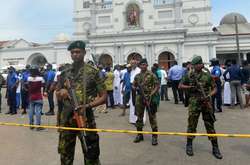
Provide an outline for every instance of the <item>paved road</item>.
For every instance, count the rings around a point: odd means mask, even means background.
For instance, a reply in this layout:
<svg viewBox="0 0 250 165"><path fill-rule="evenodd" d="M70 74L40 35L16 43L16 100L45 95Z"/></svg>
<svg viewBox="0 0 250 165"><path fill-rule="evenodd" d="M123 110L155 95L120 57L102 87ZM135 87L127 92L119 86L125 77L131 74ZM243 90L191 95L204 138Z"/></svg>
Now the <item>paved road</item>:
<svg viewBox="0 0 250 165"><path fill-rule="evenodd" d="M250 139L238 139L220 138L219 142L221 150L224 156L223 160L216 160L211 153L211 145L206 137L199 137L194 140L194 157L189 157L185 155L185 137L169 136L159 136L159 145L155 147L151 145L151 135L146 136L144 141L138 144L132 142L135 135L119 134L101 133L101 159L102 165L143 165L147 164L152 165L199 165L197 164L209 165L213 164L220 165L233 165L240 164L245 165L250 163ZM57 153L58 133L54 130L45 130L40 132L32 131L28 128L0 126L0 164L15 165L60 165L59 156ZM187 123L187 110L181 105L176 105L171 102L161 102L160 108L158 114L159 131L178 131L185 132ZM250 125L250 109L241 110L237 109L232 110L224 108L224 112L216 115L217 119L216 126L217 132L222 133L250 133L248 126ZM118 129L126 129L135 130L133 125L128 123L128 115L125 117L118 117L121 111L120 109L115 109L106 114L95 113L99 117L96 119L99 128ZM28 123L28 117L19 114L13 116L2 114L0 116L0 122L7 122ZM83 165L83 158L79 143L77 145L74 165ZM55 125L55 116L50 117L42 116L43 124ZM198 127L198 132L205 132L204 125L201 118ZM151 130L147 119L145 130ZM6 112L6 107L3 107L3 111ZM47 111L46 104L44 111Z"/></svg>

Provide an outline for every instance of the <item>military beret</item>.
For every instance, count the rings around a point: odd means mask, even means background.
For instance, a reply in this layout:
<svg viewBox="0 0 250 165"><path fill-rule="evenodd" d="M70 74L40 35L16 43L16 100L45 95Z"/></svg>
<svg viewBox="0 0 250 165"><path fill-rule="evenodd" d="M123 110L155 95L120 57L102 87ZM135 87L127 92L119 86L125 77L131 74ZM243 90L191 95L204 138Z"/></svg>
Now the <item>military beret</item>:
<svg viewBox="0 0 250 165"><path fill-rule="evenodd" d="M71 43L68 47L68 51L69 51L76 48L83 49L85 49L85 44L86 46L85 42L84 42L80 40L76 41L75 41Z"/></svg>
<svg viewBox="0 0 250 165"><path fill-rule="evenodd" d="M209 61L212 62L216 62L220 60L216 58L213 58Z"/></svg>
<svg viewBox="0 0 250 165"><path fill-rule="evenodd" d="M139 65L143 64L147 64L148 65L147 59L145 58L143 58L143 60L142 58L139 64Z"/></svg>
<svg viewBox="0 0 250 165"><path fill-rule="evenodd" d="M197 56L193 58L191 63L193 64L191 65L202 64L203 64L202 57L201 56Z"/></svg>
<svg viewBox="0 0 250 165"><path fill-rule="evenodd" d="M35 65L31 65L30 68L30 70L39 70L39 66Z"/></svg>

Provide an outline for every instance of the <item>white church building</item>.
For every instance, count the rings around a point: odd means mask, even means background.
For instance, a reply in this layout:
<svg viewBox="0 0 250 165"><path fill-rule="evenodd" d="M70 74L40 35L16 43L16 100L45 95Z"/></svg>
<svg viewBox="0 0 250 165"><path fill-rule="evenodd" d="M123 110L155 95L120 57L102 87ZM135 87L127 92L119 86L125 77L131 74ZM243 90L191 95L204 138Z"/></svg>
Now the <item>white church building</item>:
<svg viewBox="0 0 250 165"><path fill-rule="evenodd" d="M212 11L211 0L111 0L74 0L73 20L75 25L75 30L71 39L62 34L58 35L55 40L48 44L40 44L28 42L22 39L13 41L0 42L0 66L26 64L33 64L48 63L61 64L71 61L67 48L68 44L73 40L83 40L87 42L87 60L91 60L93 55L98 61L106 66L113 66L116 64L124 64L134 58L136 59L147 58L150 66L154 63L158 63L168 69L175 59L179 64L191 60L194 55L201 55L207 64L211 58L218 57L223 64L227 59L238 59L236 50L236 46L234 26L234 16L238 18L240 38L241 58L250 60L250 25L245 17L237 13L231 13L225 16L218 27L214 27L211 21Z"/></svg>
<svg viewBox="0 0 250 165"><path fill-rule="evenodd" d="M177 60L180 64L191 59L196 54L201 55L207 63L210 58L216 57L215 47L217 39L217 35L212 31L211 12L211 7L210 0L122 0L107 1L97 0L95 4L89 0L74 0L74 15L75 29L74 38L88 41L91 53L97 56L100 62L107 65L116 64L122 64L126 63L133 58L147 58L150 65L157 63L166 67L170 65L173 60Z"/></svg>

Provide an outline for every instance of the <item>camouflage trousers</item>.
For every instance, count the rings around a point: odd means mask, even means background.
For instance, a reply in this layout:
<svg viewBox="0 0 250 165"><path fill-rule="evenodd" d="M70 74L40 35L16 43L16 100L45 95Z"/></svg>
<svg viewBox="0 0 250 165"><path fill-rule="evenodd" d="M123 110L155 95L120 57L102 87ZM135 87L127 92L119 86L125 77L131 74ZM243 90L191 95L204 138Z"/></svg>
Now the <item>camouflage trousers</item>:
<svg viewBox="0 0 250 165"><path fill-rule="evenodd" d="M211 116L212 109L208 107L207 107L195 99L191 98L189 99L188 116L188 125L187 132L190 133L196 133L196 130L200 114L202 114L203 119L204 123L207 133L211 134L215 134L216 132L214 126L214 122ZM210 141L211 140L217 139L217 137L208 137ZM193 139L196 137L194 136L189 136L186 138Z"/></svg>
<svg viewBox="0 0 250 165"><path fill-rule="evenodd" d="M157 110L157 104L153 104L151 103L148 110L145 105L146 104L142 104L142 102L138 100L136 100L135 110L135 114L137 117L136 125L137 129L142 130L144 123L143 125L143 120L145 109L147 110L148 114L151 127L153 131L157 131L158 130L156 114Z"/></svg>
<svg viewBox="0 0 250 165"><path fill-rule="evenodd" d="M81 143L83 150L83 144L84 144L82 140L83 140L80 136L79 132L73 131L60 131L58 149L58 153L60 154L61 164L62 165L73 165L75 149L76 141L76 137L78 137ZM84 153L84 164L87 165L101 165L99 159L100 150L99 147L99 138L98 134L94 133L88 133L86 136L86 142L88 150L88 152L86 153Z"/></svg>

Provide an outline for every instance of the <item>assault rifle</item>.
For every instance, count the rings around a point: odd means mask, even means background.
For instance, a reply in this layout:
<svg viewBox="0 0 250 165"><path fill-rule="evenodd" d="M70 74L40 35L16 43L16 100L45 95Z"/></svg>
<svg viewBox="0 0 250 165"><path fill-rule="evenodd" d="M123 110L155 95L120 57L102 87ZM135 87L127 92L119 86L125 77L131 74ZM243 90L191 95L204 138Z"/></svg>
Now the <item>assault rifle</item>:
<svg viewBox="0 0 250 165"><path fill-rule="evenodd" d="M142 103L145 104L146 108L149 113L151 113L150 102L151 104L151 97L147 98L145 95L142 85L138 85L138 93L141 95L142 99Z"/></svg>
<svg viewBox="0 0 250 165"><path fill-rule="evenodd" d="M78 129L79 128L86 128L87 117L86 116L86 111L85 107L79 105L79 103L76 96L76 92L70 80L70 79L67 78L66 81L70 98L71 105L72 105L74 110L73 113L73 117L76 121ZM83 147L83 152L86 153L87 153L88 147L87 149L86 138L86 132L84 131L79 131L80 133L80 140L82 141Z"/></svg>
<svg viewBox="0 0 250 165"><path fill-rule="evenodd" d="M203 104L205 104L210 110L208 110L210 116L214 123L216 120L214 113L211 111L212 110L212 106L210 101L212 100L206 100L208 99L206 95L205 91L202 85L200 84L202 83L199 83L197 78L195 74L193 74L193 77L197 86L200 90L202 95Z"/></svg>

